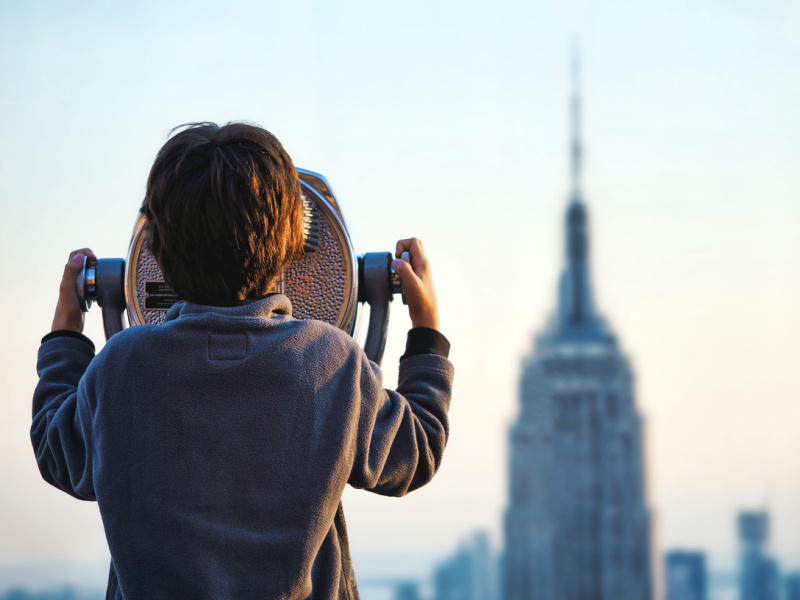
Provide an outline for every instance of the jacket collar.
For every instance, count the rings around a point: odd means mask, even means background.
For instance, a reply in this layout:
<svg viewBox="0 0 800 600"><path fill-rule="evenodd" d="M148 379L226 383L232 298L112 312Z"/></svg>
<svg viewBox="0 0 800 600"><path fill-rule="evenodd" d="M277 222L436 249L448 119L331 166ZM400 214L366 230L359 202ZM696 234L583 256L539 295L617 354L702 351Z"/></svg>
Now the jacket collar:
<svg viewBox="0 0 800 600"><path fill-rule="evenodd" d="M271 294L262 298L242 301L232 306L216 306L197 304L186 301L180 301L171 307L165 316L165 322L178 319L183 316L206 314L215 314L233 317L253 317L267 319L278 317L292 317L292 308L290 300L282 294Z"/></svg>

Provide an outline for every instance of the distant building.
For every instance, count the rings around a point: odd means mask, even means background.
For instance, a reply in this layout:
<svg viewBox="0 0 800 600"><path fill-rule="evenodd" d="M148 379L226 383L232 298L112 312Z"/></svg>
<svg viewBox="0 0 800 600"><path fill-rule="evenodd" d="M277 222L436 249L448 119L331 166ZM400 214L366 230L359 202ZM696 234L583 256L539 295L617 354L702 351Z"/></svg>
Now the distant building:
<svg viewBox="0 0 800 600"><path fill-rule="evenodd" d="M394 586L394 600L420 600L420 595L419 584L412 581L400 582Z"/></svg>
<svg viewBox="0 0 800 600"><path fill-rule="evenodd" d="M493 558L490 547L488 537L485 533L477 533L469 540L462 544L456 554L442 562L434 571L434 600L496 600L496 592L497 588Z"/></svg>
<svg viewBox="0 0 800 600"><path fill-rule="evenodd" d="M785 600L800 600L800 573L795 573L786 577L785 582Z"/></svg>
<svg viewBox="0 0 800 600"><path fill-rule="evenodd" d="M704 554L699 552L674 551L667 553L665 561L665 572L666 600L707 600L707 578Z"/></svg>
<svg viewBox="0 0 800 600"><path fill-rule="evenodd" d="M738 530L740 542L740 572L739 576L740 600L779 600L779 575L777 565L767 554L766 549L769 537L769 520L767 512L742 512L738 518Z"/></svg>
<svg viewBox="0 0 800 600"><path fill-rule="evenodd" d="M536 340L532 355L524 361L519 389L520 411L510 433L509 499L505 519L505 545L503 561L503 593L506 600L648 600L652 597L651 522L646 496L642 420L636 408L633 371L616 338L595 307L589 269L589 217L580 186L581 148L578 132L579 97L573 96L572 190L565 221L566 263L560 282L558 306L547 328Z"/></svg>

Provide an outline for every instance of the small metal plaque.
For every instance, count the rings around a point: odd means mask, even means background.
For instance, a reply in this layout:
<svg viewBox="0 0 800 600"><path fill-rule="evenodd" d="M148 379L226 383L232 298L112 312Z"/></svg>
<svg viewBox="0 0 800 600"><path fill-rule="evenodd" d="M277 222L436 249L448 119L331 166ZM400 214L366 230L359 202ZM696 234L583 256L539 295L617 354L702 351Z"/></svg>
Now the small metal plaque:
<svg viewBox="0 0 800 600"><path fill-rule="evenodd" d="M164 281L157 281L149 280L145 282L145 296L144 301L145 309L150 310L167 310L180 300L169 285Z"/></svg>

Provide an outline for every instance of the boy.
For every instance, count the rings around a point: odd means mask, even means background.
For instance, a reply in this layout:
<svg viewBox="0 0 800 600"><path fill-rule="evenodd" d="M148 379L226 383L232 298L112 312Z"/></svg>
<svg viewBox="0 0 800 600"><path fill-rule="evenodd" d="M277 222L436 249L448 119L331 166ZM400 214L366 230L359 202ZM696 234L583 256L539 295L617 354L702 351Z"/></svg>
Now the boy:
<svg viewBox="0 0 800 600"><path fill-rule="evenodd" d="M380 371L348 335L322 322L295 320L287 297L266 293L276 274L302 249L301 208L298 178L289 156L270 132L238 122L221 127L208 123L189 126L172 137L160 151L150 172L144 204L150 247L166 278L183 301L171 308L163 325L132 327L112 337L95 358L93 343L86 338L74 283L85 256L97 260L89 249L74 251L66 265L52 329L40 346L31 436L40 471L45 480L77 498L98 501L112 558L107 597L143 599L357 598L339 500L346 484L387 495L402 495L427 483L438 469L448 434L447 416L453 375L448 342L438 331L438 310L429 267L419 240L399 240L396 252L410 251L411 264L396 260L393 266L403 283L413 326L401 364L397 391L383 390Z"/></svg>

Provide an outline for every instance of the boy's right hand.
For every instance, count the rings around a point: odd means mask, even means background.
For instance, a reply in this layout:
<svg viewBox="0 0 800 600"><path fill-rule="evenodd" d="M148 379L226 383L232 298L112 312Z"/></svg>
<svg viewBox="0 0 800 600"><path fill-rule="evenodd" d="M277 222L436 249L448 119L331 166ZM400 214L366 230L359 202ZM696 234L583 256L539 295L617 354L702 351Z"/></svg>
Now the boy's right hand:
<svg viewBox="0 0 800 600"><path fill-rule="evenodd" d="M91 265L96 264L97 258L89 248L72 251L65 267L60 286L59 297L53 321L51 331L68 330L82 333L84 326L84 315L81 309L76 284L77 278L84 266L84 261L88 260Z"/></svg>
<svg viewBox="0 0 800 600"><path fill-rule="evenodd" d="M410 263L399 258L393 259L392 266L403 285L403 290L407 303L412 324L412 327L427 327L439 331L439 317L436 297L429 263L425 255L421 241L415 237L398 241L396 249L396 256L400 257L403 251L408 251L410 256Z"/></svg>

